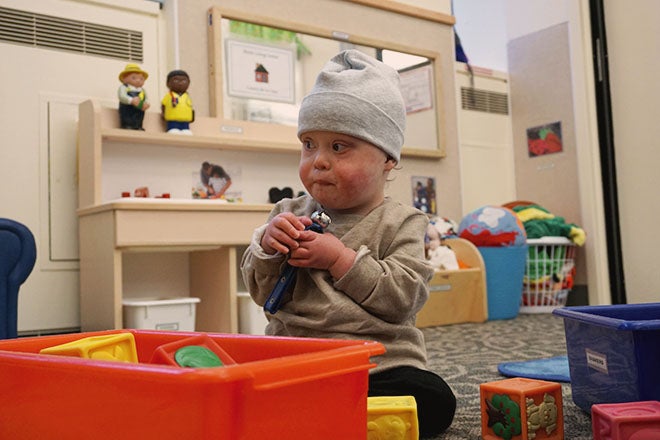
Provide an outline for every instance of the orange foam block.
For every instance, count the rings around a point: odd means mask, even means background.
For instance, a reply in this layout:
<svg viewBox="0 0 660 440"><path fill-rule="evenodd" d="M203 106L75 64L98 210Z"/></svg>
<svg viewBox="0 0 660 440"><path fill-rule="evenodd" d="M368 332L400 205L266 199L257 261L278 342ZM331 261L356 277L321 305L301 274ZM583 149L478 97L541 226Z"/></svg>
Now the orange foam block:
<svg viewBox="0 0 660 440"><path fill-rule="evenodd" d="M522 378L511 378L503 380L480 384L482 434L483 440L540 440L545 439L564 440L563 408L561 387L560 383Z"/></svg>

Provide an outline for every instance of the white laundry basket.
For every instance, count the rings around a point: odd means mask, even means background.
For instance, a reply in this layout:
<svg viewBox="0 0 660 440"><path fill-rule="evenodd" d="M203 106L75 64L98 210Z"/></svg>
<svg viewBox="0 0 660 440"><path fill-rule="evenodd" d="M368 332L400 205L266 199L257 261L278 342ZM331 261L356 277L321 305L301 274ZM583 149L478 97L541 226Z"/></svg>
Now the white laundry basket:
<svg viewBox="0 0 660 440"><path fill-rule="evenodd" d="M525 274L523 282L523 290L520 313L550 313L555 309L566 305L568 295L572 289L575 275L575 244L565 237L543 237L538 239L527 239L528 253Z"/></svg>

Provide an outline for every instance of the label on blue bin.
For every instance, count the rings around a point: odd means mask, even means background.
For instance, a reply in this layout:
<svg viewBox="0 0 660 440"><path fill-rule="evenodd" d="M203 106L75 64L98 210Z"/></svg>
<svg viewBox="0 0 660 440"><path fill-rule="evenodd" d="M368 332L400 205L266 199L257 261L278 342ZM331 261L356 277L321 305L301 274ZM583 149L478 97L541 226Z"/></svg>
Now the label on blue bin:
<svg viewBox="0 0 660 440"><path fill-rule="evenodd" d="M599 353L589 349L585 349L587 364L590 367L596 370L605 374L608 374L608 370L607 357L605 354Z"/></svg>

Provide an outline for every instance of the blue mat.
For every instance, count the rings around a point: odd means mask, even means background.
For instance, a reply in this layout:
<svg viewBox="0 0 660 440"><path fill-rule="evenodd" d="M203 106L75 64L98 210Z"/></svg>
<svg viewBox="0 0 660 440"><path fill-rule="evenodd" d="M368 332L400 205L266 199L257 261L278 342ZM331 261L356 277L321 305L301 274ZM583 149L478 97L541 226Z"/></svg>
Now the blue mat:
<svg viewBox="0 0 660 440"><path fill-rule="evenodd" d="M499 373L508 377L520 377L552 381L566 382L570 382L570 374L567 356L558 356L556 357L539 359L527 361L499 363L498 368Z"/></svg>

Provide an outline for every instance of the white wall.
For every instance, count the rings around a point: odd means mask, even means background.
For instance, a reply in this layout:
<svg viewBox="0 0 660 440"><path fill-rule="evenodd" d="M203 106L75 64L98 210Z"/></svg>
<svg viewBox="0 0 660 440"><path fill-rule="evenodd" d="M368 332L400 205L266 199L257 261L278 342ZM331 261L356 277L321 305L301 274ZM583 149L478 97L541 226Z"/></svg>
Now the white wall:
<svg viewBox="0 0 660 440"><path fill-rule="evenodd" d="M567 21L569 29L569 48L571 60L571 78L573 85L573 109L575 116L575 133L577 149L578 172L582 225L588 235L587 243L581 251L586 257L590 304L608 304L610 300L606 242L605 241L603 200L599 165L598 136L595 108L595 99L590 37L588 0L454 0L453 5L457 31L471 64L508 71L506 48L508 41Z"/></svg>
<svg viewBox="0 0 660 440"><path fill-rule="evenodd" d="M657 268L657 252L660 247L660 235L656 233L660 209L658 164L660 164L660 127L658 123L657 106L660 101L660 87L657 82L660 75L660 41L657 24L660 20L660 3L655 0L638 0L631 2L623 2L616 0L605 0L605 19L609 66L619 208L623 262L627 299L629 303L660 301L660 272Z"/></svg>
<svg viewBox="0 0 660 440"><path fill-rule="evenodd" d="M20 289L18 311L18 332L72 328L79 326L79 299L77 229L77 161L76 150L78 102L91 97L116 105L118 83L117 74L125 67L126 61L98 56L0 42L0 53L3 60L0 70L6 86L2 93L4 105L0 106L0 175L3 183L0 187L0 216L14 219L26 225L35 235L37 247L37 262L30 276ZM111 26L142 30L144 41L144 67L152 75L147 82L148 91L157 102L160 94L159 77L159 6L151 2L131 0L94 1L56 0L23 1L19 0L0 0L3 7Z"/></svg>
<svg viewBox="0 0 660 440"><path fill-rule="evenodd" d="M581 249L586 259L590 304L606 304L611 302L607 264L607 250L604 231L604 215L600 171L597 128L595 116L595 100L593 70L591 59L591 51L588 0L512 0L507 2L507 27L509 40L560 23L567 22L569 30L569 49L571 61L571 78L573 85L573 108L575 116L576 147L578 166L578 177L582 220L581 226L587 233L586 245Z"/></svg>
<svg viewBox="0 0 660 440"><path fill-rule="evenodd" d="M471 78L464 63L457 63L456 78L457 110L459 123L461 190L463 215L485 205L500 205L516 199L513 145L511 134L511 113L506 115L472 110L462 110L461 89L473 86L480 90L509 94L509 86L508 75L503 72L475 70Z"/></svg>

